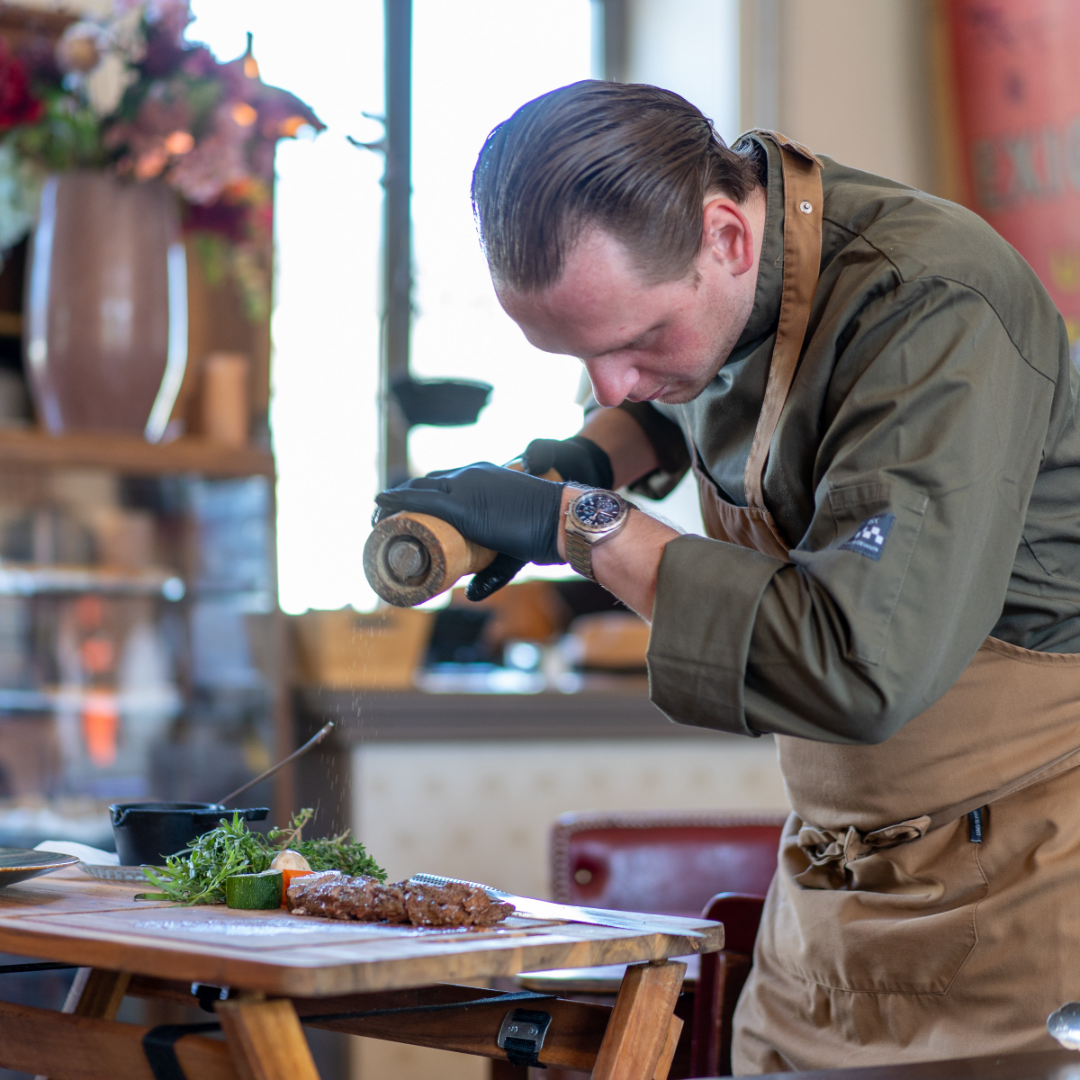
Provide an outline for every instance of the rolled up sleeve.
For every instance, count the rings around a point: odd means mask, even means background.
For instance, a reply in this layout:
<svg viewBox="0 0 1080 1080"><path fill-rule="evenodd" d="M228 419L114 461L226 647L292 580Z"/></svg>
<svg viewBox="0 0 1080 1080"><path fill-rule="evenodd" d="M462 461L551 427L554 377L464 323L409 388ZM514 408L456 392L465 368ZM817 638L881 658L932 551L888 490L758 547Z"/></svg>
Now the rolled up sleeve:
<svg viewBox="0 0 1080 1080"><path fill-rule="evenodd" d="M673 719L739 734L756 734L747 724L743 688L752 633L760 603L774 575L786 565L781 560L720 541L689 535L668 542L662 556L647 658L652 702ZM724 589L721 603L702 603L702 581L738 581L738 587Z"/></svg>

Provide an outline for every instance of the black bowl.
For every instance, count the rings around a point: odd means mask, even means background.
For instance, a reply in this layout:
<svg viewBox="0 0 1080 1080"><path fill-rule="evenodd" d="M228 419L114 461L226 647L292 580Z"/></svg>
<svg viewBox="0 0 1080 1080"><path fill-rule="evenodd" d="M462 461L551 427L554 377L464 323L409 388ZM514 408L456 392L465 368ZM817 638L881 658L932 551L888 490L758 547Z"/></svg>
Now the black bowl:
<svg viewBox="0 0 1080 1080"><path fill-rule="evenodd" d="M395 380L390 388L396 398L409 426L425 425L438 426L467 426L476 422L480 412L487 404L492 392L492 385L480 381L459 379L425 380L403 377Z"/></svg>
<svg viewBox="0 0 1080 1080"><path fill-rule="evenodd" d="M189 847L194 839L217 827L222 818L230 818L237 812L244 821L260 821L268 817L268 807L234 810L210 803L144 802L112 804L109 808L120 865L135 866L144 864L161 865L165 858Z"/></svg>

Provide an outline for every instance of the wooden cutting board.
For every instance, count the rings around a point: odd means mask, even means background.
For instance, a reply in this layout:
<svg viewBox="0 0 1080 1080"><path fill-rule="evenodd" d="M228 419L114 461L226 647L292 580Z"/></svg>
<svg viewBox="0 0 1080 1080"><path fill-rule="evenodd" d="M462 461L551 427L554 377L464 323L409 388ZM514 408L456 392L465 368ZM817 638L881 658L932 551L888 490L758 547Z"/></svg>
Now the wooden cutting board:
<svg viewBox="0 0 1080 1080"><path fill-rule="evenodd" d="M342 922L290 915L283 911L241 912L218 907L187 907L132 901L136 888L129 884L98 882L70 870L0 890L0 951L156 977L231 986L290 996L320 996L426 985L438 982L516 974L523 971L637 962L720 950L724 939L721 925L704 921L656 917L649 929L641 931L513 918L504 925L465 932Z"/></svg>
<svg viewBox="0 0 1080 1080"><path fill-rule="evenodd" d="M532 920L510 919L496 927L480 930L419 928L414 926L356 922L297 916L284 911L240 911L218 906L177 907L160 905L153 910L102 910L65 916L64 922L67 927L112 933L159 942L195 943L245 952L274 952L290 948L335 947L356 943L369 944L406 939L410 940L455 939L473 942L483 937L506 937L534 932L546 924Z"/></svg>

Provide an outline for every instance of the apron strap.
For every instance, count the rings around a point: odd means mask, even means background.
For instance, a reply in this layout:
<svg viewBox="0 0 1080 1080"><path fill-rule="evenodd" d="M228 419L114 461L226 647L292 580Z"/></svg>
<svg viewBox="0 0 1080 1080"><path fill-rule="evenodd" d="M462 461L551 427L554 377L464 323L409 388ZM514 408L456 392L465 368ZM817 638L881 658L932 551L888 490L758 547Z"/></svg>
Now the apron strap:
<svg viewBox="0 0 1080 1080"><path fill-rule="evenodd" d="M782 298L776 339L771 359L766 393L744 475L745 494L749 507L764 511L762 483L771 443L797 369L818 279L821 259L823 193L820 161L802 145L774 132L760 132L781 147L784 205Z"/></svg>
<svg viewBox="0 0 1080 1080"><path fill-rule="evenodd" d="M959 802L928 815L928 825L926 832L956 820L975 810L980 809L1036 783L1042 782L1080 765L1080 749L1072 749L1055 758L1050 762L1019 777L999 788Z"/></svg>
<svg viewBox="0 0 1080 1080"><path fill-rule="evenodd" d="M930 814L900 822L864 833L853 826L842 829L825 829L804 821L796 840L812 863L819 866L834 862L846 865L873 852L918 840L929 832L980 810L1031 785L1045 781L1080 765L1080 749L1073 749L1059 756L1049 763L1025 774L996 790L984 792Z"/></svg>

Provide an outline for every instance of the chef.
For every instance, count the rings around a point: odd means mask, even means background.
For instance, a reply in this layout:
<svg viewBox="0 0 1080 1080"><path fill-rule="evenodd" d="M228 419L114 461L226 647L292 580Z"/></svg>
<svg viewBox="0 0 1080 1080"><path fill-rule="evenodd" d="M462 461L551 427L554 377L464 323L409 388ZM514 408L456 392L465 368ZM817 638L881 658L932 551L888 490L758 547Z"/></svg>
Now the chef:
<svg viewBox="0 0 1080 1080"><path fill-rule="evenodd" d="M973 213L913 189L845 166L772 132L753 131L728 149L695 107L661 88L584 81L529 102L488 136L475 170L472 198L499 302L537 348L582 359L597 406L573 440L537 440L525 454L532 474L555 468L568 485L483 463L413 480L378 497L381 514L405 509L436 514L501 556L469 585L475 599L502 585L525 562L570 562L650 621L650 697L672 720L751 737L775 734L791 808L748 982L736 1013L735 1073L892 1063L1051 1047L1044 1020L1061 1002L1080 997L1080 720L1080 450L1076 377L1062 320L1034 273L1017 253ZM621 499L620 486L662 497L691 468L698 479L707 537L684 535Z"/></svg>

